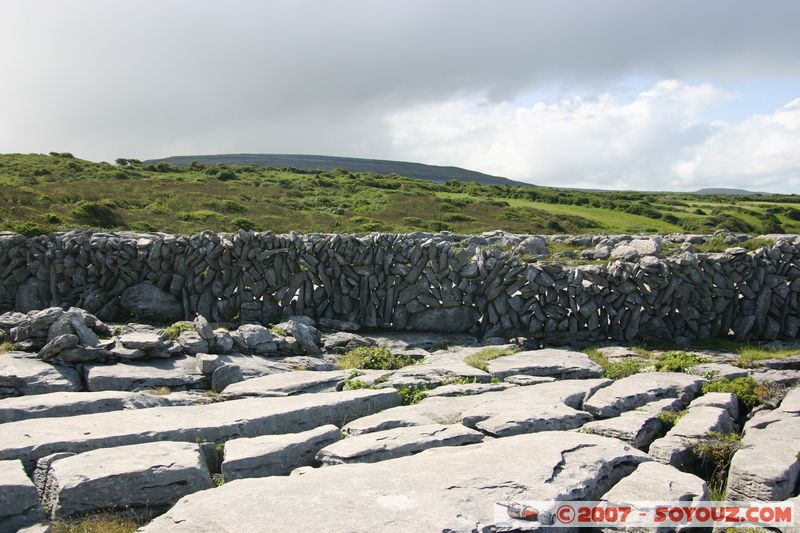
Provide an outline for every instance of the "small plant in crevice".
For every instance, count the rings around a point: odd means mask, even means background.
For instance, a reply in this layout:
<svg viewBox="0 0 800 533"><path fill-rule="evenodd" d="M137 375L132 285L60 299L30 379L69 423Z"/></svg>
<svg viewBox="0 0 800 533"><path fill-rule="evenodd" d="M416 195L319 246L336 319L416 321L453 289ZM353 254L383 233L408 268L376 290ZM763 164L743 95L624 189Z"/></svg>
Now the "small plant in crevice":
<svg viewBox="0 0 800 533"><path fill-rule="evenodd" d="M416 404L423 400L427 396L428 388L420 387L400 386L395 388L400 396L403 405L411 405Z"/></svg>
<svg viewBox="0 0 800 533"><path fill-rule="evenodd" d="M583 351L591 360L602 368L604 377L614 380L621 379L641 372L645 365L640 361L633 359L629 359L618 362L612 362L599 351L595 348L588 348Z"/></svg>
<svg viewBox="0 0 800 533"><path fill-rule="evenodd" d="M732 393L736 395L745 414L764 402L768 388L757 383L753 378L748 376L734 379L735 380L722 379L703 384L701 391L704 394L711 392L719 392Z"/></svg>
<svg viewBox="0 0 800 533"><path fill-rule="evenodd" d="M394 370L415 364L417 362L413 357L404 354L392 353L389 349L381 347L360 347L349 351L341 356L336 363L339 369L361 369L384 370Z"/></svg>
<svg viewBox="0 0 800 533"><path fill-rule="evenodd" d="M655 364L656 370L663 372L685 372L692 367L708 361L698 354L686 352L677 351L675 352L669 352L662 355L658 358Z"/></svg>
<svg viewBox="0 0 800 533"><path fill-rule="evenodd" d="M701 437L691 448L700 461L704 476L708 485L710 498L715 501L724 500L725 496L727 475L733 455L742 447L742 437L736 433L709 432Z"/></svg>
<svg viewBox="0 0 800 533"><path fill-rule="evenodd" d="M686 410L674 411L665 410L658 413L657 419L662 425L665 433L672 429L675 425L687 412Z"/></svg>
<svg viewBox="0 0 800 533"><path fill-rule="evenodd" d="M488 371L488 361L500 357L514 354L520 349L516 348L508 348L488 347L490 348L485 348L465 357L464 362L468 365L483 371Z"/></svg>
<svg viewBox="0 0 800 533"><path fill-rule="evenodd" d="M180 334L185 331L194 331L195 329L193 323L188 321L179 321L165 328L164 331L170 340L175 341L179 338Z"/></svg>

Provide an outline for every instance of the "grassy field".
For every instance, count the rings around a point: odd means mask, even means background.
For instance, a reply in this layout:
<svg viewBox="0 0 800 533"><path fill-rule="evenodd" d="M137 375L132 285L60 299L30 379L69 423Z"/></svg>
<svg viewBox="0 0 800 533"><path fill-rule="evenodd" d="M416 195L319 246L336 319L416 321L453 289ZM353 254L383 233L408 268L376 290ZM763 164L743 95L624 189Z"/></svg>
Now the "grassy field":
<svg viewBox="0 0 800 533"><path fill-rule="evenodd" d="M712 232L719 228L751 234L787 232L800 234L800 195L706 196L679 193L591 192L548 188L483 185L452 180L443 184L409 178L334 170L320 171L197 164L181 167L166 164L150 165L123 159L116 164L89 162L64 153L45 155L0 154L0 228L30 235L78 227L100 229L178 232L256 230L282 232L454 231L467 234L495 229L524 233L629 233Z"/></svg>

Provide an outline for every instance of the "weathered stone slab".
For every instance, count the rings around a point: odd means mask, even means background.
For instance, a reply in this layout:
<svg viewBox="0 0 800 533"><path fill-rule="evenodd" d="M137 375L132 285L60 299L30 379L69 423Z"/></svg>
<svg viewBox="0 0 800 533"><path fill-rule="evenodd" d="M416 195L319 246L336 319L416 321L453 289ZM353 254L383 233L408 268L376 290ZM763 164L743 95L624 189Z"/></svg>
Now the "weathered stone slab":
<svg viewBox="0 0 800 533"><path fill-rule="evenodd" d="M0 461L0 531L15 531L20 528L31 525L44 518L44 514L40 506L35 486L26 474L20 461L16 460Z"/></svg>
<svg viewBox="0 0 800 533"><path fill-rule="evenodd" d="M295 371L279 373L251 379L229 385L222 391L222 396L226 398L287 396L296 394L322 392L330 392L340 390L350 373L343 371Z"/></svg>
<svg viewBox="0 0 800 533"><path fill-rule="evenodd" d="M329 424L305 432L236 439L225 442L224 457L222 464L222 473L226 482L237 479L283 475L287 475L296 468L314 464L316 452L341 439L341 432L337 426Z"/></svg>
<svg viewBox="0 0 800 533"><path fill-rule="evenodd" d="M661 501L695 503L709 501L707 483L695 475L683 472L674 467L656 462L646 462L640 464L633 473L624 478L602 497L602 500L627 504L639 501ZM625 532L643 533L656 531L656 528L636 527L623 528ZM604 532L620 531L620 528L603 528ZM676 531L671 528L661 528L657 531ZM677 528L678 532L688 528Z"/></svg>
<svg viewBox="0 0 800 533"><path fill-rule="evenodd" d="M521 375L553 377L557 379L575 379L596 378L602 376L602 369L584 353L557 349L542 349L540 350L526 351L493 359L488 362L489 373L494 377L504 379L513 375Z"/></svg>
<svg viewBox="0 0 800 533"><path fill-rule="evenodd" d="M659 462L677 467L683 470L691 469L697 461L693 447L702 437L710 432L729 433L735 429L735 425L727 410L723 408L704 406L698 406L690 409L669 431L665 436L653 442L647 452Z"/></svg>
<svg viewBox="0 0 800 533"><path fill-rule="evenodd" d="M404 427L354 436L341 440L322 449L316 456L317 460L328 465L351 463L371 463L415 454L430 448L446 446L458 446L480 442L485 438L482 433L458 424L449 425L431 424L418 426Z"/></svg>
<svg viewBox="0 0 800 533"><path fill-rule="evenodd" d="M469 395L482 394L488 392L495 392L505 390L515 385L508 383L469 383L467 384L454 384L441 386L427 392L427 398L436 397L462 396Z"/></svg>
<svg viewBox="0 0 800 533"><path fill-rule="evenodd" d="M109 390L130 391L148 388L167 387L171 389L191 389L208 388L208 382L205 376L197 371L195 358L190 356L183 356L165 360L157 360L142 362L133 362L119 363L112 365L85 365L85 378L88 391L105 391Z"/></svg>
<svg viewBox="0 0 800 533"><path fill-rule="evenodd" d="M596 420L584 424L580 431L609 437L618 438L641 450L645 450L663 428L657 417L663 411L675 411L683 407L678 399L665 399L649 403L644 406L623 413L618 417Z"/></svg>
<svg viewBox="0 0 800 533"><path fill-rule="evenodd" d="M525 423L533 424L535 420L549 420L553 411L539 419L536 414L540 404L551 405L555 402L560 402L575 410L580 409L585 398L599 388L608 385L612 381L603 379L593 380L567 380L524 387L516 387L502 391L470 396L442 397L427 398L414 405L398 407L353 421L342 429L346 434L355 435L399 427L432 424L453 424L461 422L463 414L475 408L471 415L481 418L510 405L518 404L527 406L528 412L517 412L517 423L521 425ZM569 416L583 417L571 411L562 410L560 416Z"/></svg>
<svg viewBox="0 0 800 533"><path fill-rule="evenodd" d="M103 391L99 392L61 392L2 399L0 403L0 423L4 423L36 418L62 417L130 409L137 409L161 406L180 405L191 405L199 403L209 403L210 399L204 397L197 393L173 393L166 395L160 395L114 391Z"/></svg>
<svg viewBox="0 0 800 533"><path fill-rule="evenodd" d="M408 386L413 387L436 386L457 379L464 379L482 383L489 382L491 378L489 374L465 363L463 358L483 348L464 348L454 351L439 351L427 356L423 363L408 366L393 372L386 382L384 386Z"/></svg>
<svg viewBox="0 0 800 533"><path fill-rule="evenodd" d="M703 380L700 378L679 373L667 372L651 372L635 374L617 381L607 387L601 389L593 395L586 401L584 409L599 418L606 418L615 416L653 401L665 398L678 398L687 403L697 395Z"/></svg>
<svg viewBox="0 0 800 533"><path fill-rule="evenodd" d="M750 375L750 371L725 363L704 363L687 369L689 373L702 377L710 377L710 379L725 379L732 380Z"/></svg>
<svg viewBox="0 0 800 533"><path fill-rule="evenodd" d="M37 420L27 420L5 424L0 432L0 459L19 458L26 462L32 462L43 456L62 451L82 452L94 449L162 440L195 442L199 439L214 442L237 438L302 431L327 424L342 425L350 421L400 404L399 394L392 390L358 390L342 392L292 396L281 398L255 398L192 406L162 407Z"/></svg>
<svg viewBox="0 0 800 533"><path fill-rule="evenodd" d="M734 455L729 472L727 490L727 499L734 500L782 501L793 496L800 480L800 462L797 457L800 434L800 388L795 388L785 398L778 409L758 413L745 425L742 446Z"/></svg>
<svg viewBox="0 0 800 533"><path fill-rule="evenodd" d="M95 450L56 460L50 466L44 499L47 503L53 518L115 508L137 508L162 509L173 504L182 497L188 494L213 487L212 479L198 444L183 442L152 442L140 444Z"/></svg>
<svg viewBox="0 0 800 533"><path fill-rule="evenodd" d="M79 391L82 387L79 374L74 368L53 365L39 360L30 354L23 352L8 352L0 355L0 398L11 396L39 394L61 391Z"/></svg>
<svg viewBox="0 0 800 533"><path fill-rule="evenodd" d="M292 364L276 361L263 356L253 355L232 354L219 356L218 363L211 376L211 388L217 392L221 392L231 384L272 374L292 371Z"/></svg>
<svg viewBox="0 0 800 533"><path fill-rule="evenodd" d="M689 405L689 409L702 406L722 408L726 410L734 421L738 419L739 415L739 401L736 395L732 393L712 392L703 395L693 400Z"/></svg>
<svg viewBox="0 0 800 533"><path fill-rule="evenodd" d="M493 502L517 500L524 496L539 499L598 499L615 483L649 457L618 440L572 432L547 432L494 440L469 446L437 448L415 455L372 464L355 464L310 470L300 475L242 480L186 497L170 510L143 528L143 532L179 531L216 531L230 529L232 523L238 530L257 530L267 525L277 531L373 532L378 531L482 531L494 525ZM371 495L356 498L352 495Z"/></svg>

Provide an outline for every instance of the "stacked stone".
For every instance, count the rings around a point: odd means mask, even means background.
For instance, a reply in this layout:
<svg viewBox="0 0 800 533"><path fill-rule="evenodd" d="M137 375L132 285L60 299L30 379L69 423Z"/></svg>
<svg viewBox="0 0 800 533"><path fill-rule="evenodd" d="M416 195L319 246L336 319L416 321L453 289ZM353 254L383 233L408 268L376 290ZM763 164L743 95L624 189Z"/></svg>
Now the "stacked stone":
<svg viewBox="0 0 800 533"><path fill-rule="evenodd" d="M189 235L71 232L29 238L9 233L0 234L0 305L20 311L51 306L80 306L105 321L139 320L166 323L202 315L211 322L276 323L280 316L295 315L357 324L367 328L391 328L529 337L545 342L593 342L605 339L628 341L645 338L701 339L734 333L740 340L794 338L800 329L800 257L795 239L779 239L776 245L749 253L738 247L721 254L684 253L666 260L650 254L658 254L660 240L597 236L568 238L570 243L587 246L624 245L637 253L620 252L620 259L610 264L570 267L554 262L525 262L546 250L546 240L535 236L512 236L498 232L472 237L443 234L372 234L365 236L331 234L281 235L240 231L232 236L205 232ZM219 339L187 337L181 345L198 344L195 353L212 351Z"/></svg>

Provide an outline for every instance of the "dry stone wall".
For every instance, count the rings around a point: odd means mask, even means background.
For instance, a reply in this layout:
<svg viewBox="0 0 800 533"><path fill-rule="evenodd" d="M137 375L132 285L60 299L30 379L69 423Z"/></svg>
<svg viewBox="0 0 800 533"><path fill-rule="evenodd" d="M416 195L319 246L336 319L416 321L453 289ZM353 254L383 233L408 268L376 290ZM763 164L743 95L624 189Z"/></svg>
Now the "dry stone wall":
<svg viewBox="0 0 800 533"><path fill-rule="evenodd" d="M649 338L693 340L735 334L740 340L794 338L800 328L800 248L788 239L773 246L749 253L737 248L723 254L683 254L665 260L647 256L638 261L570 267L557 263L527 263L500 248L475 245L475 241L447 234L427 235L374 234L363 236L333 234L285 235L245 232L227 236L208 232L190 235L72 232L28 238L14 233L0 233L0 309L24 311L55 306L78 306L109 322L135 319L167 322L203 315L213 322L249 322L272 323L287 314L356 322L364 327L440 331L467 331L485 336L527 336L547 343L603 340L634 341Z"/></svg>

